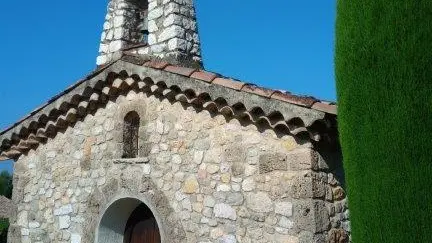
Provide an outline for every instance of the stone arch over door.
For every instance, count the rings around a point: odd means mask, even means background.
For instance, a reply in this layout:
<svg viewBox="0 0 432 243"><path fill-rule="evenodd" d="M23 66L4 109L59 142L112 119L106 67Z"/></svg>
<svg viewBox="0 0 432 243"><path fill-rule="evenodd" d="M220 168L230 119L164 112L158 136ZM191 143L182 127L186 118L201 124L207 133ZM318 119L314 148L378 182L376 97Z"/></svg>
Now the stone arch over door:
<svg viewBox="0 0 432 243"><path fill-rule="evenodd" d="M122 243L137 242L135 238L145 238L146 242L153 243L162 242L164 235L160 230L159 221L153 212L145 203L138 199L128 197L119 199L112 203L106 210L102 216L97 230L96 243ZM135 225L130 225L131 221L137 221L136 219L141 217L141 223L153 224L149 227L141 227L135 222L131 223ZM143 211L148 215L138 215Z"/></svg>
<svg viewBox="0 0 432 243"><path fill-rule="evenodd" d="M88 235L95 236L91 242L98 243L123 243L124 236L126 225L135 209L141 205L145 205L151 212L154 217L157 224L162 243L180 243L187 242L186 234L180 221L175 212L170 205L170 202L163 192L157 189L151 178L144 176L141 178L124 178L122 174L119 179L113 178L109 179L104 186L95 190L89 202L89 209L97 214L87 215L89 223L91 221L95 223L85 230L89 230ZM93 220L95 215L97 220Z"/></svg>

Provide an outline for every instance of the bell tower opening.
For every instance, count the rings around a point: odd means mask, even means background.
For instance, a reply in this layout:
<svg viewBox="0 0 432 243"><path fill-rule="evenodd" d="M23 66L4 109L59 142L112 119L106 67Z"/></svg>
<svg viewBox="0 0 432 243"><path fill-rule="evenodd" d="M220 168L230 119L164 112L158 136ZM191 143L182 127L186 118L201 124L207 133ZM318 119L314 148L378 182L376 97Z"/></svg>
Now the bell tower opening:
<svg viewBox="0 0 432 243"><path fill-rule="evenodd" d="M196 17L195 4L193 0L170 1L128 0L109 0L106 17L104 22L97 62L97 66L103 66L113 61L120 59L124 53L156 59L162 59L172 64L196 68L202 68L201 50Z"/></svg>

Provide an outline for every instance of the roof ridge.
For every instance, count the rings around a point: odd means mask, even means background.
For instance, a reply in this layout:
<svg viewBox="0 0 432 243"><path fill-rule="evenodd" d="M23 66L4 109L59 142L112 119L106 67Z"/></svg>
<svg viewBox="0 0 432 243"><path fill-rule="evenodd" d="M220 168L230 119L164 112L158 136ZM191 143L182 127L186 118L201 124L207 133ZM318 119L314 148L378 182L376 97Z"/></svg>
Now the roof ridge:
<svg viewBox="0 0 432 243"><path fill-rule="evenodd" d="M141 56L126 53L119 59L132 63L170 72L184 76L200 80L209 83L216 84L240 91L243 91L257 95L282 101L310 108L330 114L337 115L337 106L334 101L330 103L326 101L319 100L313 96L292 94L291 92L266 88L253 83L247 83L231 77L227 77L220 74L202 69L197 69L175 65L174 65L162 60L149 60L142 63L138 63L129 57L140 58ZM321 103L321 104L314 106L315 103Z"/></svg>

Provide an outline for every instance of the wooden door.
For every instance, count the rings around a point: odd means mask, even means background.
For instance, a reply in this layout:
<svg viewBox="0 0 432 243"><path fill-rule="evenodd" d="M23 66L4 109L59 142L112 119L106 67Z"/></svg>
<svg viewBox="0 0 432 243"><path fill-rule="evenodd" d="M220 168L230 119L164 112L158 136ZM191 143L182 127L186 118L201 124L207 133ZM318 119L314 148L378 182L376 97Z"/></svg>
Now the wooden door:
<svg viewBox="0 0 432 243"><path fill-rule="evenodd" d="M149 209L143 204L136 209L132 214L127 223L125 231L124 243L159 243L161 242L159 230L157 223L153 215Z"/></svg>

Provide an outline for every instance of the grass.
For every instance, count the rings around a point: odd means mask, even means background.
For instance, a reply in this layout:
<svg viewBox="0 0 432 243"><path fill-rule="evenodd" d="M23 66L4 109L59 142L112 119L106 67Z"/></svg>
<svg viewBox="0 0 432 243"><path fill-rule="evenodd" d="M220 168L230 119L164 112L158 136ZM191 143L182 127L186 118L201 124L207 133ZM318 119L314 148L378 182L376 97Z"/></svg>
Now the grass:
<svg viewBox="0 0 432 243"><path fill-rule="evenodd" d="M336 75L339 107L338 116L342 149L346 174L353 240L355 243L384 242L430 242L430 235L432 231L432 79L432 2L428 0L350 0L338 0L336 35Z"/></svg>

